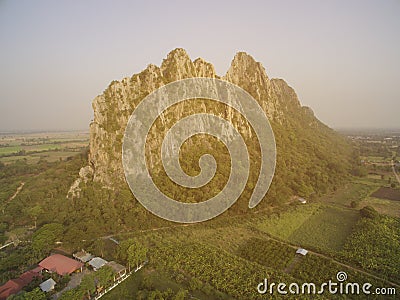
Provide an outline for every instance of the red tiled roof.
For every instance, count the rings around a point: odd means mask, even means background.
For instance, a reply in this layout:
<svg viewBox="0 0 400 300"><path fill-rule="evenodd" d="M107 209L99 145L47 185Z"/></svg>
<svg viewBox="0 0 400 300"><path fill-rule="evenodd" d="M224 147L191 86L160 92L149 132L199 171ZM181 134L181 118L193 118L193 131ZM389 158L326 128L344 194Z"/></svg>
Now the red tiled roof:
<svg viewBox="0 0 400 300"><path fill-rule="evenodd" d="M42 275L38 273L44 268L38 267L37 267L22 274L21 274L19 278L10 280L0 287L0 300L6 299L8 297L12 294L15 294L22 290L24 287L31 283L34 278L37 277L42 277L40 276Z"/></svg>
<svg viewBox="0 0 400 300"><path fill-rule="evenodd" d="M69 274L75 271L83 266L83 264L73 259L72 259L60 254L53 254L45 259L39 263L39 266L52 272L56 272L60 275L64 275Z"/></svg>
<svg viewBox="0 0 400 300"><path fill-rule="evenodd" d="M27 285L32 282L32 280L36 277L42 276L41 275L31 270L22 274L19 278Z"/></svg>
<svg viewBox="0 0 400 300"><path fill-rule="evenodd" d="M36 273L40 273L43 269L43 268L39 266L35 268L29 271Z"/></svg>
<svg viewBox="0 0 400 300"><path fill-rule="evenodd" d="M19 279L14 279L7 281L4 285L0 287L0 300L4 300L8 297L13 294L15 294L22 290L22 289L25 285L23 281L23 280Z"/></svg>

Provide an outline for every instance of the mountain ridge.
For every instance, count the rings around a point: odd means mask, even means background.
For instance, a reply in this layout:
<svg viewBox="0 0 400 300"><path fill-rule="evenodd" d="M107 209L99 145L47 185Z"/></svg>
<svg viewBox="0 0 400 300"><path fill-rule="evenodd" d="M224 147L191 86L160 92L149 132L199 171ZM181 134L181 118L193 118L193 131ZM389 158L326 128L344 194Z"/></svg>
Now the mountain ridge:
<svg viewBox="0 0 400 300"><path fill-rule="evenodd" d="M74 197L79 195L79 185L92 181L100 183L107 188L126 187L121 158L122 152L122 143L125 127L131 114L140 101L146 96L158 88L173 81L195 77L219 78L237 85L245 90L256 99L268 117L276 136L278 151L278 157L275 181L292 180L296 183L290 183L283 193L275 191L274 182L269 193L280 199L294 194L301 194L307 196L324 192L338 182L338 176L332 173L327 178L323 176L323 181L328 187L321 188L311 179L315 174L309 164L319 156L333 162L313 163L321 165L321 170L315 173L327 173L332 166L339 165L340 174L344 174L349 167L349 161L350 149L345 140L317 119L311 109L301 105L296 93L283 79L269 78L262 64L245 52L237 52L224 76L218 76L213 65L202 58L198 58L192 61L186 51L180 47L169 53L159 67L150 63L142 72L118 81L112 81L105 91L93 100L94 119L90 125L90 138L89 165L82 169L79 177L68 195ZM155 150L157 137L167 130L169 120L161 116L160 132L154 133L150 139L151 144L150 148ZM238 118L228 110L220 109L219 113L234 123L239 123ZM177 105L174 109L174 117L179 120L187 111L187 107ZM301 156L303 150L296 148L310 145L305 156L298 161L305 160L304 167L307 171L301 170L302 164L292 161ZM244 135L251 136L251 129L248 125L242 125ZM288 165L292 167L294 176L285 176L289 171L281 168ZM200 111L211 112L209 105L203 103ZM322 146L323 150L315 151L316 144L329 144L329 147ZM332 149L336 145L338 149Z"/></svg>

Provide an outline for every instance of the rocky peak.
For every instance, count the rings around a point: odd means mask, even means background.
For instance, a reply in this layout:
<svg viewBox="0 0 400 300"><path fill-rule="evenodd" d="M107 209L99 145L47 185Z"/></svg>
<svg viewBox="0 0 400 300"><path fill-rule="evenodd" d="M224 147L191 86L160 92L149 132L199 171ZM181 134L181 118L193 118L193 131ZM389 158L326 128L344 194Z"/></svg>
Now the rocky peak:
<svg viewBox="0 0 400 300"><path fill-rule="evenodd" d="M271 93L271 82L268 77L264 68L261 63L256 61L252 56L244 52L238 52L233 59L227 72L223 79L233 83L239 86L245 90L257 100L266 113L268 117L281 123L283 120L283 112L281 109L281 104L274 93Z"/></svg>
<svg viewBox="0 0 400 300"><path fill-rule="evenodd" d="M234 57L231 63L231 65L224 78L229 81L235 84L239 84L243 82L249 81L254 84L261 85L265 85L269 80L265 70L261 63L256 61L253 57L248 54L244 52L238 52Z"/></svg>
<svg viewBox="0 0 400 300"><path fill-rule="evenodd" d="M164 59L162 63L160 68L163 76L167 81L167 82L171 82L187 78L196 77L196 72L195 67L189 56L185 50L181 48L177 48L172 51L168 54L166 59Z"/></svg>
<svg viewBox="0 0 400 300"><path fill-rule="evenodd" d="M212 78L216 77L216 73L213 65L202 58L197 58L193 63L195 67L197 77L212 77Z"/></svg>

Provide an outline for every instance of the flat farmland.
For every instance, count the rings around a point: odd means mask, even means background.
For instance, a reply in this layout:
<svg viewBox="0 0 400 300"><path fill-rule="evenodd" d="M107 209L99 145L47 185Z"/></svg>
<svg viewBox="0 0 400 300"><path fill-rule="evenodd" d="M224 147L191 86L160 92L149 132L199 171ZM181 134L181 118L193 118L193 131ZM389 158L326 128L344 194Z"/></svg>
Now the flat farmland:
<svg viewBox="0 0 400 300"><path fill-rule="evenodd" d="M378 189L378 190L371 194L371 196L376 198L392 200L396 201L400 201L400 189L390 188L386 187L382 187Z"/></svg>
<svg viewBox="0 0 400 300"><path fill-rule="evenodd" d="M381 214L387 215L400 218L400 201L396 201L384 199L381 199L373 197L368 197L361 201L361 202L359 206L361 207L370 206L374 208L376 210Z"/></svg>
<svg viewBox="0 0 400 300"><path fill-rule="evenodd" d="M378 186L365 184L365 182L361 183L355 182L349 182L348 184L342 187L335 192L325 196L323 196L322 201L328 203L340 206L350 207L352 201L359 202L370 194L377 189Z"/></svg>
<svg viewBox="0 0 400 300"><path fill-rule="evenodd" d="M83 151L89 144L89 132L72 131L74 132L54 132L32 133L24 133L12 134L6 133L0 134L0 162L7 164L12 163L18 160L25 160L29 163L36 163L42 159L51 162L58 160L63 160L75 155L79 152Z"/></svg>
<svg viewBox="0 0 400 300"><path fill-rule="evenodd" d="M329 206L321 206L316 213L312 214L302 225L289 236L288 240L293 243L306 247L310 247L327 251L340 251L344 245L348 236L349 236L360 217L359 211L355 210Z"/></svg>

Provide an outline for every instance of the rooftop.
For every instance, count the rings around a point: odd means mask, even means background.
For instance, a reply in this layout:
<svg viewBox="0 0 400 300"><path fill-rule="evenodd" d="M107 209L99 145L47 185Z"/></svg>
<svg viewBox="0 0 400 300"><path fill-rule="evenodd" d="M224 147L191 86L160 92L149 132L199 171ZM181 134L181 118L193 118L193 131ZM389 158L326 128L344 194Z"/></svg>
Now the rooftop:
<svg viewBox="0 0 400 300"><path fill-rule="evenodd" d="M89 261L89 265L93 267L96 270L100 269L102 267L108 263L107 261L100 257L95 257Z"/></svg>
<svg viewBox="0 0 400 300"><path fill-rule="evenodd" d="M39 285L40 289L44 292L48 292L54 289L54 288L56 284L56 282L51 278L43 282Z"/></svg>
<svg viewBox="0 0 400 300"><path fill-rule="evenodd" d="M126 268L126 267L120 264L119 264L114 261L111 261L106 264L106 265L111 267L115 273L119 273L127 269Z"/></svg>
<svg viewBox="0 0 400 300"><path fill-rule="evenodd" d="M308 250L302 249L304 248L299 248L298 250L297 248L296 254L300 254L304 256L308 253Z"/></svg>
<svg viewBox="0 0 400 300"><path fill-rule="evenodd" d="M45 259L39 263L39 266L43 268L52 272L55 272L60 275L64 275L72 273L82 267L83 265L82 263L70 258L60 254L53 254Z"/></svg>
<svg viewBox="0 0 400 300"><path fill-rule="evenodd" d="M85 263L89 261L93 258L93 257L94 256L89 253L83 250L78 252L74 254L73 253L73 258L74 257L79 260Z"/></svg>

